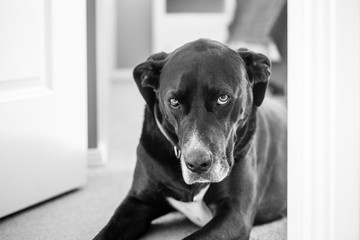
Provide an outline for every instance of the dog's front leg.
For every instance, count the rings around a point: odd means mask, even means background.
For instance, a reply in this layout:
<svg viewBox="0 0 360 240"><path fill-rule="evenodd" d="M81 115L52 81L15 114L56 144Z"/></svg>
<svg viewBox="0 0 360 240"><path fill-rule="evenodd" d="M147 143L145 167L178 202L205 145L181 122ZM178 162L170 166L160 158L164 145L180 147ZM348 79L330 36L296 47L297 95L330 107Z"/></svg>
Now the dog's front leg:
<svg viewBox="0 0 360 240"><path fill-rule="evenodd" d="M228 240L232 239L241 240L249 240L250 232L253 224L253 220L256 213L257 191L257 179L255 175L255 171L250 161L243 160L236 165L233 170L237 174L232 174L222 182L214 186L210 186L209 195L213 198L217 196L219 197L215 204L215 213L213 219L200 229L183 240ZM238 183L242 183L239 187Z"/></svg>
<svg viewBox="0 0 360 240"><path fill-rule="evenodd" d="M183 239L184 240L219 240L223 239L229 240L231 239L248 240L250 234L252 223L252 219L251 214L240 211L240 204L238 200L233 199L224 201L217 207L216 213L213 219L203 227L196 232Z"/></svg>
<svg viewBox="0 0 360 240"><path fill-rule="evenodd" d="M135 197L128 195L125 199L117 209L107 224L96 236L94 240L125 240L137 239L144 234L149 227L152 220L164 214L164 210L159 210L158 208L148 205L139 199Z"/></svg>

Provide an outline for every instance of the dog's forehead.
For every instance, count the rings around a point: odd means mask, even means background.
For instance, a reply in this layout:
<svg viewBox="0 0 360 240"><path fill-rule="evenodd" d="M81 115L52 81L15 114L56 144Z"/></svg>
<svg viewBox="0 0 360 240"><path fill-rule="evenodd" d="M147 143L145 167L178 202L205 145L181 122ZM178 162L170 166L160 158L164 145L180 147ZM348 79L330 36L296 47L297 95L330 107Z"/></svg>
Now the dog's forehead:
<svg viewBox="0 0 360 240"><path fill-rule="evenodd" d="M195 69L199 70L199 68L208 69L215 69L217 70L234 68L234 70L238 69L242 63L241 57L238 53L227 46L221 43L214 41L205 39L201 39L194 42L189 43L179 48L170 54L169 62L165 66L173 71L177 69L182 70L188 70Z"/></svg>
<svg viewBox="0 0 360 240"><path fill-rule="evenodd" d="M215 85L219 83L233 85L238 83L243 77L244 68L242 60L238 53L225 45L214 41L203 39L186 44L171 53L168 61L165 65L161 75L161 85L166 88L169 87L173 87L178 88L180 83L185 86L187 84L194 88L194 84L211 85Z"/></svg>

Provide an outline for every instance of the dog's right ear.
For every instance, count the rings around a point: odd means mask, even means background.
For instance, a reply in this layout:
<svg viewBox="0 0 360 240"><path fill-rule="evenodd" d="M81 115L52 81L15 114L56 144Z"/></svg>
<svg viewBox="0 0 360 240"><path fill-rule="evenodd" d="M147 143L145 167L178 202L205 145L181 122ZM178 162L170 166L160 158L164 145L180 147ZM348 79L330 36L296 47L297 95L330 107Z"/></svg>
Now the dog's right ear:
<svg viewBox="0 0 360 240"><path fill-rule="evenodd" d="M159 86L159 82L160 74L164 65L167 61L168 54L164 52L161 52L156 54L151 55L146 61L138 65L134 68L133 75L135 81L139 90L146 102L149 110L153 113L153 107L156 101L156 97L155 90L157 90Z"/></svg>

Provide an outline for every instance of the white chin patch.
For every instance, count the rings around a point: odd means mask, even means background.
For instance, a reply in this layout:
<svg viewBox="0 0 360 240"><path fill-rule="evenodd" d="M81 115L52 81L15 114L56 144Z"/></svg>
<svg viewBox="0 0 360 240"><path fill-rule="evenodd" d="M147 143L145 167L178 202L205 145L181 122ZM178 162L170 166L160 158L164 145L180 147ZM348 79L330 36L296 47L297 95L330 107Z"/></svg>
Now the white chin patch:
<svg viewBox="0 0 360 240"><path fill-rule="evenodd" d="M189 170L186 166L185 162L182 157L181 160L181 165L183 178L186 184L191 185L189 184L200 183L214 183L221 182L229 173L230 169L227 163L220 163L220 161L216 161L210 168L209 170L201 174L195 173Z"/></svg>

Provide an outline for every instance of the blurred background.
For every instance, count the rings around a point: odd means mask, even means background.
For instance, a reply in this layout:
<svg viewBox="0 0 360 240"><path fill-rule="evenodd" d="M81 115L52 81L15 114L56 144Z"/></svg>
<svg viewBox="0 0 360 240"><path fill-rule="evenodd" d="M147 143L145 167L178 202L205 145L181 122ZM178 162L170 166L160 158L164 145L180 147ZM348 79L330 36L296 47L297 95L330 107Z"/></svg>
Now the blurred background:
<svg viewBox="0 0 360 240"><path fill-rule="evenodd" d="M127 157L121 157L117 155L126 152L122 149L129 140L129 135L121 135L124 130L121 126L127 128L128 124L122 125L122 119L131 116L130 122L134 123L134 114L141 120L142 110L141 106L144 102L138 93L132 79L132 69L138 64L144 61L153 53L164 51L171 52L185 43L202 38L210 38L227 44L235 49L243 47L265 54L272 60L272 75L271 82L283 90L286 86L287 66L287 9L285 0L261 0L257 1L245 0L164 0L154 1L139 0L135 1L117 1L115 5L116 10L115 29L114 66L112 80L111 94L114 98L111 102L113 107L109 114L120 113L121 117L110 117L116 121L112 125L116 127L110 131L111 136L110 158L127 159ZM139 124L131 129L139 130L134 133L136 142L138 139L140 128ZM124 114L127 108L134 113Z"/></svg>
<svg viewBox="0 0 360 240"><path fill-rule="evenodd" d="M185 43L202 38L210 38L227 44L235 49L243 47L265 54L272 60L272 82L276 89L286 90L287 80L287 11L286 0L114 0L102 1L98 0L76 1L42 1L0 0L0 64L5 67L0 70L0 239L89 239L106 223L129 189L136 160L136 147L140 136L145 103L132 80L132 69L147 58L150 54L162 51L171 52ZM166 238L160 232L162 222L145 239L177 239L197 229L182 218L176 223L167 227L171 229ZM254 231L253 236L268 236L260 239L286 239L286 221L265 230ZM178 224L185 226L179 231Z"/></svg>

